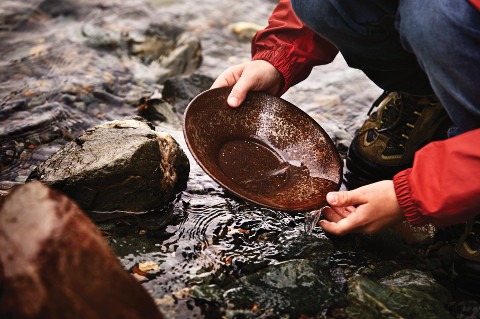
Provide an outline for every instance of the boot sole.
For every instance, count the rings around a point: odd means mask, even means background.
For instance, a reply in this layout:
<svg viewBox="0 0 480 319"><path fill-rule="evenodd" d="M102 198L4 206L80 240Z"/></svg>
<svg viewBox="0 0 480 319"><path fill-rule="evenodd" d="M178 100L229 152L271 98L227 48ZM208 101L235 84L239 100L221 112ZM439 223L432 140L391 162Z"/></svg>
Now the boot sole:
<svg viewBox="0 0 480 319"><path fill-rule="evenodd" d="M455 251L453 268L452 269L452 280L457 289L467 294L475 296L480 298L480 262L471 261L459 255L457 251Z"/></svg>

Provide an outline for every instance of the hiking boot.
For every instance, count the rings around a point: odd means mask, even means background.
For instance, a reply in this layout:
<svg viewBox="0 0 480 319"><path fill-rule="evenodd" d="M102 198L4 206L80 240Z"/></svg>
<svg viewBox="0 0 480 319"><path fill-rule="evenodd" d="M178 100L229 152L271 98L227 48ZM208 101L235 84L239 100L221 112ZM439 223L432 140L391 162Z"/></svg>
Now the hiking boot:
<svg viewBox="0 0 480 319"><path fill-rule="evenodd" d="M368 113L369 117L357 132L350 146L346 160L346 165L351 174L356 176L364 184L386 179L392 179L395 174L402 170L412 166L415 152L430 142L435 140L446 139L448 129L452 124L448 115L439 101L435 96L419 96L396 92L384 92L373 104ZM379 107L376 111L372 113L374 107Z"/></svg>
<svg viewBox="0 0 480 319"><path fill-rule="evenodd" d="M459 239L455 248L453 268L453 282L458 289L471 295L480 296L480 216L478 216L473 220L466 223L465 231Z"/></svg>

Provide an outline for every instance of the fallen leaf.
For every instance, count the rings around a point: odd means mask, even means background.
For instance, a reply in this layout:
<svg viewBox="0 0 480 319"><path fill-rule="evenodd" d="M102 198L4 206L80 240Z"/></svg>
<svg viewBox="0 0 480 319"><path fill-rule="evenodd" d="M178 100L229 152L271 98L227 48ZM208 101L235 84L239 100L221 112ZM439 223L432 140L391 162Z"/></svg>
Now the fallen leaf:
<svg viewBox="0 0 480 319"><path fill-rule="evenodd" d="M145 272L146 272L150 270L159 270L160 268L158 264L152 261L145 261L147 262L139 263L138 267L140 271Z"/></svg>
<svg viewBox="0 0 480 319"><path fill-rule="evenodd" d="M134 266L132 269L132 272L138 275L140 275L146 277L147 273L144 271L140 270L138 266Z"/></svg>

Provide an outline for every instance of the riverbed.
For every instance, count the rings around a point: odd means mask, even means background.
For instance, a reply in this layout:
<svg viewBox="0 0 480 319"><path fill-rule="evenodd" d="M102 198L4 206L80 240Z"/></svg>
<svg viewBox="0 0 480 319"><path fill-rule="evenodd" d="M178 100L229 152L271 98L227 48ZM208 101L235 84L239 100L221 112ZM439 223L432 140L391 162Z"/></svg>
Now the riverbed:
<svg viewBox="0 0 480 319"><path fill-rule="evenodd" d="M448 318L473 318L480 313L479 300L457 291L450 281L453 249L462 227L435 229L432 225L407 238L392 230L375 235L331 236L316 226L311 233L305 233L305 216L260 207L234 197L204 173L189 153L180 126L157 124L157 130L170 132L189 156L191 169L188 186L166 210L173 216L168 227L155 227L154 217L149 225L140 225L128 220L106 222L98 225L125 268L142 283L167 318ZM215 78L227 67L250 60L250 44L237 36L228 26L239 21L265 26L276 1L269 0L227 1L199 0L65 1L31 0L27 1L6 1L0 5L3 21L1 32L0 136L1 150L0 194L5 195L13 187L24 183L32 169L65 144L90 127L106 121L137 114L136 102L162 90L162 84L152 78L152 74L162 75L160 67L131 54L124 38L136 40L136 33L153 25L167 25L188 31L201 42L202 61L195 72ZM349 68L340 55L331 64L315 68L309 78L288 91L283 98L298 106L320 123L335 143L340 153L344 155L356 129L360 127L371 104L382 91L357 70Z"/></svg>

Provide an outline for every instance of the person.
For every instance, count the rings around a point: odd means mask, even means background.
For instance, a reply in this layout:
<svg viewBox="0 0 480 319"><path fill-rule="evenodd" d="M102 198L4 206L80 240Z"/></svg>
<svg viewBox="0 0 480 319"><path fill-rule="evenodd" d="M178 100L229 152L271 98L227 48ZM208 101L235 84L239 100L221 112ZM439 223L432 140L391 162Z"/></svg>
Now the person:
<svg viewBox="0 0 480 319"><path fill-rule="evenodd" d="M331 62L339 51L349 66L360 69L377 85L385 91L374 104L364 125L357 131L347 154L347 168L368 181L366 185L346 191L331 192L326 195L330 208L324 210L324 218L319 224L325 231L340 235L351 233L375 233L405 220L415 226L431 223L442 226L468 222L465 232L457 243L454 270L458 275L460 288L472 293L480 294L480 221L473 220L480 210L480 134L480 0L365 0L280 0L269 19L269 25L252 38L252 61L227 68L215 81L211 87L233 86L227 101L231 107L239 107L249 91L261 91L280 96L291 87L307 78L313 67Z"/></svg>

